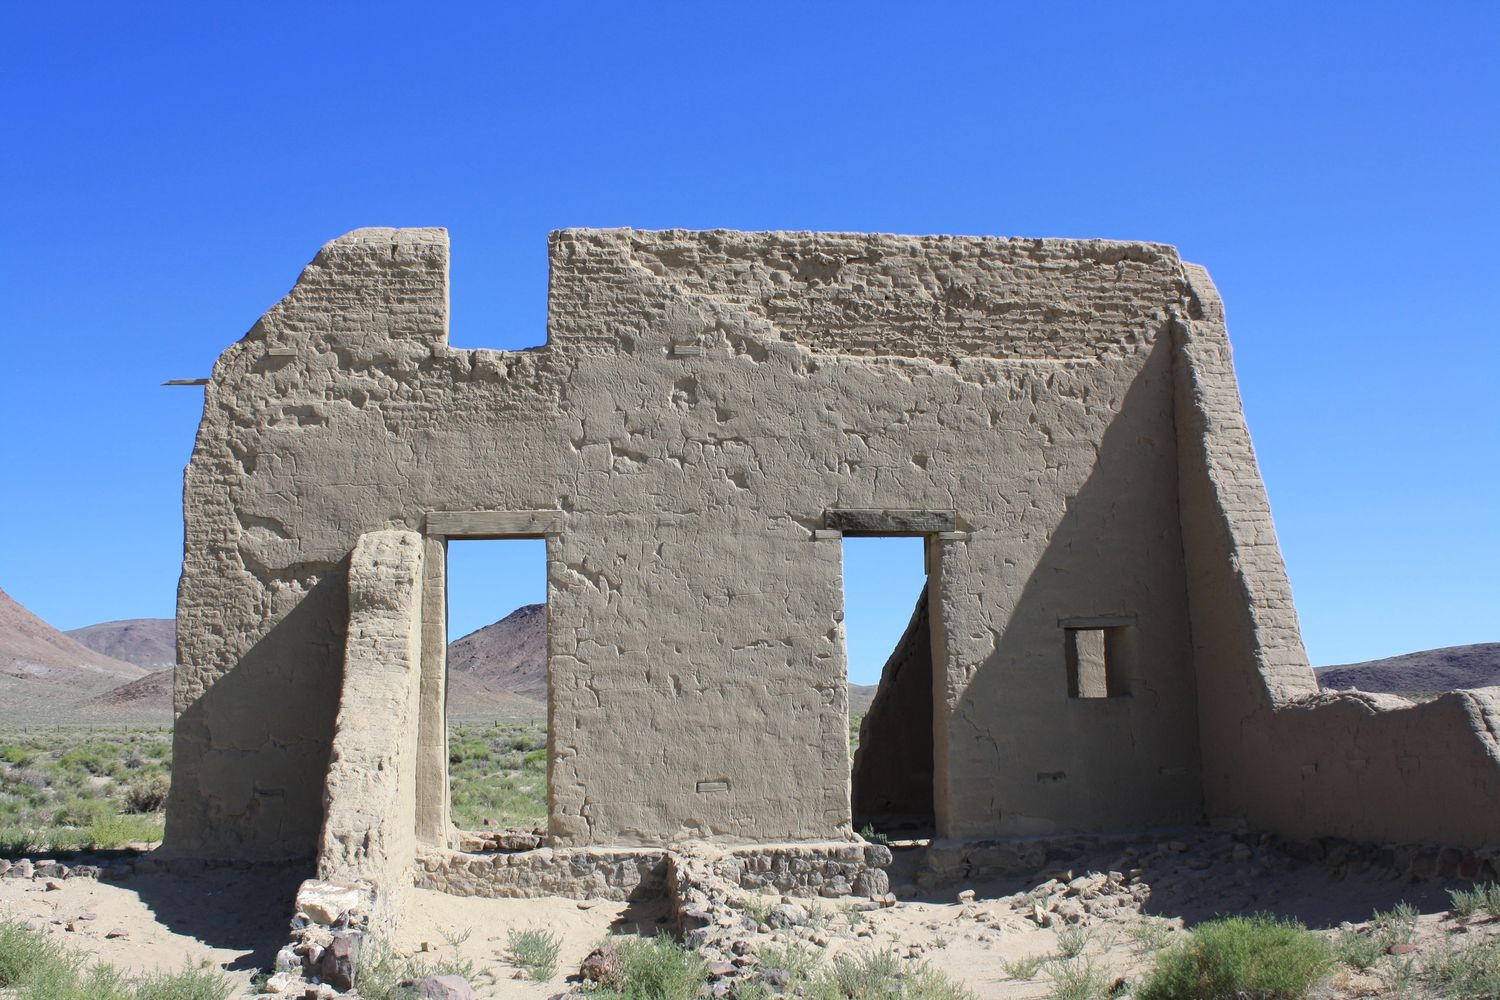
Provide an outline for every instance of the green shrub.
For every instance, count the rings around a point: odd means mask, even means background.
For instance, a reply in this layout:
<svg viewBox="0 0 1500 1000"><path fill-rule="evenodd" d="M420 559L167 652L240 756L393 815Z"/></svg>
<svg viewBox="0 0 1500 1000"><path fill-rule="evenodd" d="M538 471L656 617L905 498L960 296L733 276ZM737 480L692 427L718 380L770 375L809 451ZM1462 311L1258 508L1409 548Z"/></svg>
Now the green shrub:
<svg viewBox="0 0 1500 1000"><path fill-rule="evenodd" d="M1373 968L1386 953L1389 943L1378 931L1361 932L1354 930L1341 930L1334 939L1333 946L1334 954L1338 961L1356 970L1363 972Z"/></svg>
<svg viewBox="0 0 1500 1000"><path fill-rule="evenodd" d="M791 943L784 945L768 945L758 949L757 956L760 967L764 969L776 969L786 972L793 986L806 983L812 976L818 964L818 957L797 945Z"/></svg>
<svg viewBox="0 0 1500 1000"><path fill-rule="evenodd" d="M232 983L218 971L202 969L132 978L104 963L88 964L83 955L17 921L0 921L0 988L8 989L13 1000L226 1000L232 994Z"/></svg>
<svg viewBox="0 0 1500 1000"><path fill-rule="evenodd" d="M1052 1000L1104 1000L1111 995L1110 980L1095 967L1091 959L1073 959L1054 962L1050 971L1053 982Z"/></svg>
<svg viewBox="0 0 1500 1000"><path fill-rule="evenodd" d="M1057 932L1058 953L1062 958L1069 959L1079 956L1086 948L1092 937L1092 931L1080 925L1075 925L1060 928Z"/></svg>
<svg viewBox="0 0 1500 1000"><path fill-rule="evenodd" d="M92 823L83 831L87 847L98 849L116 849L132 842L156 842L162 840L163 824L160 814L149 816L109 815Z"/></svg>
<svg viewBox="0 0 1500 1000"><path fill-rule="evenodd" d="M1455 945L1452 940L1445 938L1430 947L1424 957L1423 972L1432 984L1440 986L1442 995L1463 1000L1490 1000L1500 995L1500 939L1479 940L1463 945Z"/></svg>
<svg viewBox="0 0 1500 1000"><path fill-rule="evenodd" d="M1001 968L1005 975L1011 978L1024 981L1034 979L1043 966L1052 959L1052 956L1042 955L1035 955L1013 960L1001 960Z"/></svg>
<svg viewBox="0 0 1500 1000"><path fill-rule="evenodd" d="M954 982L941 972L929 966L923 964L906 973L906 988L904 996L908 1000L977 1000L974 993L960 984Z"/></svg>
<svg viewBox="0 0 1500 1000"><path fill-rule="evenodd" d="M29 748L12 744L0 747L0 761L15 767L27 767L35 758L35 752Z"/></svg>
<svg viewBox="0 0 1500 1000"><path fill-rule="evenodd" d="M377 937L365 937L359 950L355 979L361 1000L406 1000L414 996L414 991L401 985L406 980L438 975L455 974L470 980L475 979L475 971L471 961L460 959L444 959L429 963L413 958L404 958L397 956L386 941Z"/></svg>
<svg viewBox="0 0 1500 1000"><path fill-rule="evenodd" d="M1404 901L1398 903L1390 911L1376 911L1371 920L1373 929L1384 937L1387 944L1406 944L1414 942L1419 914L1415 907Z"/></svg>
<svg viewBox="0 0 1500 1000"><path fill-rule="evenodd" d="M13 920L0 921L0 988L17 986L41 971L47 971L65 963L66 953L59 943L49 938L45 933Z"/></svg>
<svg viewBox="0 0 1500 1000"><path fill-rule="evenodd" d="M1127 933L1132 941L1132 947L1136 954L1141 955L1152 954L1166 947L1170 942L1174 932L1173 925L1159 918L1148 917L1128 928Z"/></svg>
<svg viewBox="0 0 1500 1000"><path fill-rule="evenodd" d="M1230 917L1206 922L1193 929L1188 939L1162 952L1155 967L1134 995L1139 1000L1299 1000L1330 972L1334 962L1329 944L1296 921L1283 921L1266 914L1249 917Z"/></svg>
<svg viewBox="0 0 1500 1000"><path fill-rule="evenodd" d="M524 971L535 981L548 981L555 975L561 940L553 933L540 929L512 930L507 934L507 960Z"/></svg>
<svg viewBox="0 0 1500 1000"><path fill-rule="evenodd" d="M693 1000L699 988L708 978L707 968L702 958L695 952L685 949L667 937L631 938L624 936L610 939L622 962L620 985L615 989L601 988L591 994L596 1000Z"/></svg>

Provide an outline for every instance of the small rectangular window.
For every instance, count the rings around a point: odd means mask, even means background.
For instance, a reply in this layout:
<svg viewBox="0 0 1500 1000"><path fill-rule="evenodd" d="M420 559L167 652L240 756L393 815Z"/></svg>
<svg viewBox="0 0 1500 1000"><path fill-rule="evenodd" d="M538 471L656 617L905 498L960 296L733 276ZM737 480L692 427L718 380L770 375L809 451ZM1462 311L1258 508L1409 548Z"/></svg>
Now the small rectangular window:
<svg viewBox="0 0 1500 1000"><path fill-rule="evenodd" d="M1069 691L1070 698L1107 698L1128 694L1127 673L1123 665L1126 627L1070 627L1064 628Z"/></svg>

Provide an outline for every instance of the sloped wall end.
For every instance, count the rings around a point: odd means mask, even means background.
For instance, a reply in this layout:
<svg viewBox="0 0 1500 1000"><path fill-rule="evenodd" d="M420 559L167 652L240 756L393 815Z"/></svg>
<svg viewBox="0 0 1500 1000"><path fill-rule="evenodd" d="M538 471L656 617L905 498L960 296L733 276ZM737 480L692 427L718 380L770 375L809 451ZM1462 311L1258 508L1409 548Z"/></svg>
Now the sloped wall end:
<svg viewBox="0 0 1500 1000"><path fill-rule="evenodd" d="M391 530L362 534L349 561L349 624L342 691L324 795L325 812L318 859L319 879L373 885L381 908L410 881L409 871L415 857L417 726L421 670L422 540L416 532Z"/></svg>
<svg viewBox="0 0 1500 1000"><path fill-rule="evenodd" d="M1205 807L1210 818L1240 818L1297 840L1328 836L1378 843L1426 841L1469 846L1492 842L1500 824L1500 689L1453 693L1419 706L1394 696L1357 693L1322 694L1306 659L1290 588L1240 402L1220 300L1205 270L1185 263L1187 296L1174 331L1174 368L1180 511L1199 705Z"/></svg>

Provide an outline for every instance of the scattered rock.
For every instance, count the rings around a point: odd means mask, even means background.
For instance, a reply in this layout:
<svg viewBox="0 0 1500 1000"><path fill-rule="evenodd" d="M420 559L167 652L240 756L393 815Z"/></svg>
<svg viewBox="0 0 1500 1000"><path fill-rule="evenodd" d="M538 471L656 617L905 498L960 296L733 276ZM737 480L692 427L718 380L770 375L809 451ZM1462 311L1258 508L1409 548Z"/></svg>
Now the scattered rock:
<svg viewBox="0 0 1500 1000"><path fill-rule="evenodd" d="M790 974L787 970L773 967L762 967L759 972L759 978L770 989L777 992L783 992L790 986L791 980Z"/></svg>
<svg viewBox="0 0 1500 1000"><path fill-rule="evenodd" d="M349 990L353 988L360 943L359 936L352 934L337 934L319 956L318 967L322 980L340 990Z"/></svg>
<svg viewBox="0 0 1500 1000"><path fill-rule="evenodd" d="M268 978L263 987L264 993L276 994L285 993L292 987L295 977L288 972L283 971L275 974Z"/></svg>
<svg viewBox="0 0 1500 1000"><path fill-rule="evenodd" d="M959 903L968 903L974 901L976 894L974 890L970 889L961 890L957 895L957 899Z"/></svg>
<svg viewBox="0 0 1500 1000"><path fill-rule="evenodd" d="M804 924L808 918L807 910L798 904L788 902L784 902L772 907L768 914L766 922L771 928L787 928Z"/></svg>
<svg viewBox="0 0 1500 1000"><path fill-rule="evenodd" d="M305 915L311 922L328 926L338 924L341 918L348 918L364 909L366 893L359 887L335 882L311 879L302 883L297 893L295 904L296 910Z"/></svg>
<svg viewBox="0 0 1500 1000"><path fill-rule="evenodd" d="M103 936L107 939L121 939L129 937L127 930L120 928L113 928Z"/></svg>
<svg viewBox="0 0 1500 1000"><path fill-rule="evenodd" d="M426 1000L477 1000L477 996L472 987L464 977L452 974L422 977L411 981L405 984L414 991L416 997Z"/></svg>
<svg viewBox="0 0 1500 1000"><path fill-rule="evenodd" d="M584 980L610 986L618 983L623 971L623 963L616 950L611 946L606 944L590 952L581 963L579 974Z"/></svg>
<svg viewBox="0 0 1500 1000"><path fill-rule="evenodd" d="M1420 950L1418 945L1409 943L1396 943L1391 945L1387 949L1387 953L1394 956L1410 954L1414 953Z"/></svg>
<svg viewBox="0 0 1500 1000"><path fill-rule="evenodd" d="M44 886L45 891L60 891L63 887L62 883L55 879L49 879L45 881Z"/></svg>

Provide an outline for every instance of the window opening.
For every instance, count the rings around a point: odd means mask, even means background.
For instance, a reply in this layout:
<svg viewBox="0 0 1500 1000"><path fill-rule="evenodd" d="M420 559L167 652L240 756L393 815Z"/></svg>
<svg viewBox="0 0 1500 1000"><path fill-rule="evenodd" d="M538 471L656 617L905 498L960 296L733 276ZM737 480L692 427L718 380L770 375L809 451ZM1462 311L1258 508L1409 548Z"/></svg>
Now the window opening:
<svg viewBox="0 0 1500 1000"><path fill-rule="evenodd" d="M1125 627L1064 627L1069 697L1081 699L1100 699L1127 695L1129 691L1125 665L1128 637Z"/></svg>

